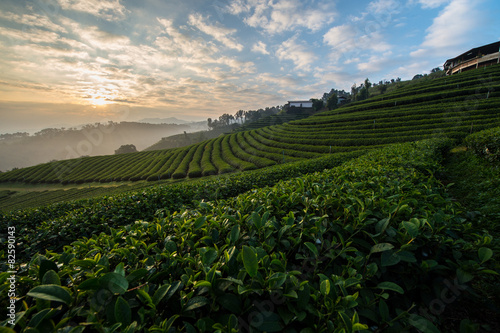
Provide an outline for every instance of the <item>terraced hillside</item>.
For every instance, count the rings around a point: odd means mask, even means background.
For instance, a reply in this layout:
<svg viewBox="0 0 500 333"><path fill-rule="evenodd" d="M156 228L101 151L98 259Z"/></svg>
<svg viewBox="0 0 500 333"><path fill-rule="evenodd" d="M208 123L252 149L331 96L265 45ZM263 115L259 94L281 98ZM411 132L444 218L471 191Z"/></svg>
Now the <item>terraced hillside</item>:
<svg viewBox="0 0 500 333"><path fill-rule="evenodd" d="M296 120L299 120L307 117L309 115L301 114L277 114L275 115L271 115L250 123L242 125L242 126L236 129L236 131L243 131L261 128L264 127L272 126L281 124Z"/></svg>
<svg viewBox="0 0 500 333"><path fill-rule="evenodd" d="M109 156L90 157L49 163L28 168L20 169L0 174L0 182L51 183L76 183L172 179L194 178L203 176L256 169L307 158L313 158L326 154L376 148L390 143L420 140L438 135L459 138L476 131L500 125L500 66L494 66L483 70L473 71L449 77L408 85L389 94L381 95L368 100L292 122L235 133L182 148Z"/></svg>

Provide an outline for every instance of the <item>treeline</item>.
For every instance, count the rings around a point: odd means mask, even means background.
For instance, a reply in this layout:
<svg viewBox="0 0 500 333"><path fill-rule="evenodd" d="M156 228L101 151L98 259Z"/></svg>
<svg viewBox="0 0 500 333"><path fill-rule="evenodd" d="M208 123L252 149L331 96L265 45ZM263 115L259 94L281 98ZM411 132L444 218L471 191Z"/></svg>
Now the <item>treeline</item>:
<svg viewBox="0 0 500 333"><path fill-rule="evenodd" d="M239 110L233 115L226 113L222 115L217 119L207 118L207 124L210 130L220 129L223 128L232 129L241 125L256 121L267 116L277 114L283 110L283 106L275 106L271 107L267 107L263 109L253 110Z"/></svg>

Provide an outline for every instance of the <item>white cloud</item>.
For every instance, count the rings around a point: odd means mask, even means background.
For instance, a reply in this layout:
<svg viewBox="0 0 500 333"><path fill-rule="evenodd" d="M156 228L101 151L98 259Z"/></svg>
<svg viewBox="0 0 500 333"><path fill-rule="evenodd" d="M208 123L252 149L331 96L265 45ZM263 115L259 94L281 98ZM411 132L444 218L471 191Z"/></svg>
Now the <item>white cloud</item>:
<svg viewBox="0 0 500 333"><path fill-rule="evenodd" d="M391 47L389 44L385 42L382 34L378 31L367 33L364 31L357 30L356 26L349 24L346 24L338 26L332 27L328 32L324 34L323 39L324 43L328 45L332 48L331 56L335 61L349 62L350 59L366 56L368 51L382 53L390 51Z"/></svg>
<svg viewBox="0 0 500 333"><path fill-rule="evenodd" d="M118 35L104 31L95 26L88 27L81 27L76 31L84 43L85 41L95 48L98 48L104 50L120 50L124 49L130 45L130 41L128 37L122 35Z"/></svg>
<svg viewBox="0 0 500 333"><path fill-rule="evenodd" d="M204 18L201 14L193 14L189 16L188 23L208 35L212 36L216 40L220 42L229 48L234 49L242 51L244 46L235 41L233 37L230 36L236 33L236 29L229 29L219 25L211 25L206 22L208 18Z"/></svg>
<svg viewBox="0 0 500 333"><path fill-rule="evenodd" d="M418 0L418 1L424 9L431 8L436 8L446 4L450 2L450 0Z"/></svg>
<svg viewBox="0 0 500 333"><path fill-rule="evenodd" d="M432 24L427 30L427 34L419 49L410 54L415 57L430 56L448 56L464 50L462 50L467 43L474 41L477 36L478 31L474 27L481 28L483 14L478 9L482 0L452 0L450 4L444 8L434 20Z"/></svg>
<svg viewBox="0 0 500 333"><path fill-rule="evenodd" d="M158 22L164 27L164 33L169 36L161 36L156 39L154 43L155 45L168 54L180 57L187 57L194 61L198 59L203 59L219 50L212 43L208 43L200 39L198 39L183 33L173 25L173 21L162 18L157 18Z"/></svg>
<svg viewBox="0 0 500 333"><path fill-rule="evenodd" d="M281 60L291 60L295 65L296 70L306 71L310 71L310 66L317 58L314 52L310 51L308 46L304 43L297 42L297 36L295 36L283 42L278 49L275 55Z"/></svg>
<svg viewBox="0 0 500 333"><path fill-rule="evenodd" d="M0 12L0 18L14 22L24 25L25 29L31 27L35 27L44 28L53 31L67 33L66 29L62 26L51 21L48 17L34 13L32 14L26 14L20 15L10 12Z"/></svg>
<svg viewBox="0 0 500 333"><path fill-rule="evenodd" d="M118 20L124 20L129 12L120 2L120 0L58 0L59 3L62 9L82 12L90 14L109 21Z"/></svg>
<svg viewBox="0 0 500 333"><path fill-rule="evenodd" d="M401 6L401 5L400 1L394 0L375 0L368 5L368 12L372 13L373 14L391 14L397 12Z"/></svg>
<svg viewBox="0 0 500 333"><path fill-rule="evenodd" d="M298 78L291 75L290 74L286 75L275 75L271 73L263 73L258 75L257 79L262 82L266 83L270 83L281 87L298 87L302 80L299 80Z"/></svg>
<svg viewBox="0 0 500 333"><path fill-rule="evenodd" d="M324 36L324 42L339 52L349 52L355 48L356 48L356 43L355 39L357 34L353 26L345 24L338 26L332 27Z"/></svg>
<svg viewBox="0 0 500 333"><path fill-rule="evenodd" d="M173 25L172 21L162 18L157 18L158 22L164 27L164 33L168 36L161 36L157 38L154 44L158 47L161 52L172 58L171 63L173 62L190 71L200 76L211 79L229 79L234 73L245 74L252 73L256 70L254 62L243 62L227 56L218 56L219 50L215 45L200 38L196 38L182 32ZM215 66L227 66L230 71L225 71L220 68L215 68ZM218 38L223 39L220 35Z"/></svg>
<svg viewBox="0 0 500 333"><path fill-rule="evenodd" d="M243 21L249 26L263 30L270 34L281 33L285 31L293 31L299 28L305 28L311 31L316 32L333 21L337 14L334 8L334 4L330 2L324 2L315 4L314 8L309 7L299 0L278 0L274 1L260 0L236 0L227 7L227 12L236 15L244 15Z"/></svg>
<svg viewBox="0 0 500 333"><path fill-rule="evenodd" d="M385 68L392 64L393 66L396 61L396 59L390 57L390 51L382 56L375 55L371 56L367 62L358 63L357 68L366 75L367 74L373 73L381 71Z"/></svg>
<svg viewBox="0 0 500 333"><path fill-rule="evenodd" d="M254 44L252 48L252 51L256 53L260 53L266 55L270 54L269 53L267 50L267 48L266 44L261 41L258 41L260 42Z"/></svg>

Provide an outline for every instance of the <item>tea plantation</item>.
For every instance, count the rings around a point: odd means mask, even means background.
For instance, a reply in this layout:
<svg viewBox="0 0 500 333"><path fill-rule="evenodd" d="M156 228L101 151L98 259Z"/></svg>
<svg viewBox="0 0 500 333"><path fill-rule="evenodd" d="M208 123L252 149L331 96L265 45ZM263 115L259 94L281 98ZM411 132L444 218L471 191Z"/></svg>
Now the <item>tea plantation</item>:
<svg viewBox="0 0 500 333"><path fill-rule="evenodd" d="M445 135L452 138L464 138L468 133L500 125L500 67L494 66L483 70L473 71L449 77L415 83L382 95L310 117L281 124L235 133L182 148L108 156L89 157L43 164L0 174L0 182L47 183L78 184L96 182L105 182L194 178L203 176L255 169L297 160L317 157L325 154L375 148L392 143L420 140L439 135ZM272 117L266 120L271 123L285 120Z"/></svg>
<svg viewBox="0 0 500 333"><path fill-rule="evenodd" d="M156 183L127 192L0 213L1 247L0 300L0 332L438 332L496 331L494 323L471 317L453 321L447 311L461 307L465 299L498 293L500 268L497 218L500 211L492 190L482 197L489 211L470 211L464 202L455 199L444 164L451 148L465 143L471 154L488 163L480 168L497 170L500 117L500 66L413 84L384 95L296 121L234 133L182 149L62 161L0 174L2 181L49 182L105 182L118 179L193 179L176 183ZM483 297L480 310L494 318L499 311L493 296ZM18 300L8 300L13 292Z"/></svg>

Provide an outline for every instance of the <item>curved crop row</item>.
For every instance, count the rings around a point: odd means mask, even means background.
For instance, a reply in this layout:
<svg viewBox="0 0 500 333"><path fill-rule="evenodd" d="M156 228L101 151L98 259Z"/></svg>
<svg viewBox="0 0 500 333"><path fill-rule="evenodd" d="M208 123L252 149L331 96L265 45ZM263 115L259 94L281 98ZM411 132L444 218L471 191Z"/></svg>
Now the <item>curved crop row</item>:
<svg viewBox="0 0 500 333"><path fill-rule="evenodd" d="M219 148L214 148L214 144L217 140L211 140L207 142L207 143L204 147L203 153L201 161L202 176L206 176L215 175L218 173L217 169L212 162L212 156L215 155L214 150Z"/></svg>
<svg viewBox="0 0 500 333"><path fill-rule="evenodd" d="M252 154L248 153L244 148L245 144L243 142L240 145L237 139L238 134L234 134L229 136L229 143L231 147L234 147L233 151L235 155L243 160L250 162L254 164L259 168L261 168L276 164L276 162L270 159L263 157L258 156L260 155ZM241 131L239 134L241 135Z"/></svg>
<svg viewBox="0 0 500 333"><path fill-rule="evenodd" d="M189 163L188 172L187 174L189 178L195 178L200 177L202 176L202 172L201 161L206 144L207 143L203 143L198 145L196 150L190 162Z"/></svg>
<svg viewBox="0 0 500 333"><path fill-rule="evenodd" d="M256 165L250 162L241 159L236 156L233 152L229 143L231 135L227 135L222 138L221 145L221 149L222 157L225 162L238 169L242 171L257 169Z"/></svg>
<svg viewBox="0 0 500 333"><path fill-rule="evenodd" d="M268 158L273 159L278 162L285 162L296 161L301 158L294 157L292 152L288 150L270 147L263 144L255 139L252 135L252 131L246 131L242 133L245 142L251 147L258 151L262 154L267 154L263 156Z"/></svg>
<svg viewBox="0 0 500 333"><path fill-rule="evenodd" d="M219 137L214 143L213 145L212 156L212 161L214 165L217 169L219 174L223 174L226 173L234 171L234 167L225 161L223 157L222 149L222 145L223 137Z"/></svg>

